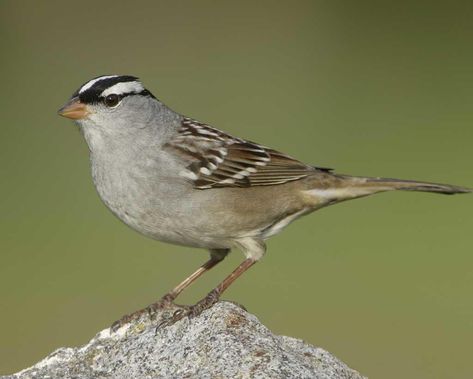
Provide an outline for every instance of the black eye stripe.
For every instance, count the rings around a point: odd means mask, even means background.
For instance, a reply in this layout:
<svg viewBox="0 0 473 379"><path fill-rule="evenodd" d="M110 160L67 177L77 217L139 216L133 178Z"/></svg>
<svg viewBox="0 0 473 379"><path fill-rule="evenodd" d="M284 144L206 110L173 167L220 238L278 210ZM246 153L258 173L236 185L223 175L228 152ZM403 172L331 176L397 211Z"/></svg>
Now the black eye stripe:
<svg viewBox="0 0 473 379"><path fill-rule="evenodd" d="M118 97L118 101L120 101L125 97L131 95L131 93L127 94L110 94L106 96L101 96L100 95L99 100L103 102L106 98L112 95L114 95Z"/></svg>
<svg viewBox="0 0 473 379"><path fill-rule="evenodd" d="M155 98L153 94L152 94L147 90L146 89L138 93L131 93L117 94L113 94L118 96L119 101L128 96L135 95L141 96L145 96ZM101 96L98 98L100 102L103 102L107 96L113 95L111 94L110 94L106 96Z"/></svg>

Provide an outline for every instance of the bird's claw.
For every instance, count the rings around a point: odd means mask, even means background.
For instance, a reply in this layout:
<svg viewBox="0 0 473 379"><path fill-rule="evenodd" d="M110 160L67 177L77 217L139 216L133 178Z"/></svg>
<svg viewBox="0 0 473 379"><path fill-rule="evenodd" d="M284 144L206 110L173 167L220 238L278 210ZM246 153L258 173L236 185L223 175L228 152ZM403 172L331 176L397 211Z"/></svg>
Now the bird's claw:
<svg viewBox="0 0 473 379"><path fill-rule="evenodd" d="M174 324L185 317L191 319L200 315L204 310L208 309L214 305L219 300L219 296L218 292L214 290L215 291L210 292L206 297L194 305L186 308L179 309L174 312L171 317L165 319L158 324L156 328L156 333L160 329L170 326Z"/></svg>
<svg viewBox="0 0 473 379"><path fill-rule="evenodd" d="M155 332L156 334L158 330L172 325L183 318L187 315L189 314L189 309L177 309L172 315L172 316L166 318L158 324L156 328Z"/></svg>
<svg viewBox="0 0 473 379"><path fill-rule="evenodd" d="M157 311L171 307L173 303L172 299L167 295L158 301L142 309L132 313L124 316L120 319L116 321L112 324L110 328L113 333L123 326L135 320L139 320L142 316L146 314L150 319L154 319L155 315Z"/></svg>

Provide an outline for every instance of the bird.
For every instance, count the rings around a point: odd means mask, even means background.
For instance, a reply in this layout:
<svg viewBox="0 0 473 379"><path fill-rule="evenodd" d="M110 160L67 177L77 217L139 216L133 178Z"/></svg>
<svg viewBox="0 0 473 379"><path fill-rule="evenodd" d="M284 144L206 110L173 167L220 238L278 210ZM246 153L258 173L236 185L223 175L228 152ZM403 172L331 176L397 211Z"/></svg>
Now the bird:
<svg viewBox="0 0 473 379"><path fill-rule="evenodd" d="M118 218L131 228L152 239L188 247L206 249L210 256L199 268L156 302L145 308L122 317L113 327L119 327L146 312L151 313L161 308L171 306L181 292L224 259L232 249L239 249L245 257L242 263L203 298L195 304L176 311L166 323L171 324L185 317L195 317L218 301L222 293L239 277L263 257L266 250L265 241L280 232L296 219L322 208L345 201L393 190L430 192L450 195L473 192L471 188L427 182L376 177L362 177L339 174L331 169L306 164L286 154L260 144L237 137L174 111L153 95L137 77L129 75L102 75L85 82L58 111L59 115L71 119L76 123L88 146L93 182L102 201Z"/></svg>

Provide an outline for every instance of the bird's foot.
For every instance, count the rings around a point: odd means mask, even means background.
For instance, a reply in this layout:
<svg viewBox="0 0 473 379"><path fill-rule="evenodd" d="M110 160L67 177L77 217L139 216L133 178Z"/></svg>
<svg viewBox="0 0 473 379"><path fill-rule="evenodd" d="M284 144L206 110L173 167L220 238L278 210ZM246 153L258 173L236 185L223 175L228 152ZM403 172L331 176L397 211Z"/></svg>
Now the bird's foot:
<svg viewBox="0 0 473 379"><path fill-rule="evenodd" d="M134 312L130 314L125 315L120 319L116 321L112 324L110 328L112 332L113 332L132 321L139 320L142 316L147 316L153 320L158 310L161 310L169 308L173 306L178 306L173 303L174 298L168 294L156 302L144 308Z"/></svg>
<svg viewBox="0 0 473 379"><path fill-rule="evenodd" d="M185 317L187 317L190 319L198 316L205 310L211 308L214 304L218 302L220 294L215 288L204 298L194 305L190 306L186 308L179 309L174 312L171 317L165 319L157 325L156 331L165 327L170 326L174 324Z"/></svg>

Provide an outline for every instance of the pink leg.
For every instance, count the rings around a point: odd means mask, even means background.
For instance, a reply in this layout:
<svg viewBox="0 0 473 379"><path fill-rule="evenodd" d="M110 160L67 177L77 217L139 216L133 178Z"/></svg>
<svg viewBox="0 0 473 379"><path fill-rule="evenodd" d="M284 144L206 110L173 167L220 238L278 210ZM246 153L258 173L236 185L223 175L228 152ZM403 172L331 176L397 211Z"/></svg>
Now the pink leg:
<svg viewBox="0 0 473 379"><path fill-rule="evenodd" d="M145 308L124 316L119 320L114 322L111 326L112 330L116 330L132 320L140 318L143 314L148 313L149 315L153 314L156 310L161 309L165 307L170 306L180 293L205 273L222 261L229 252L227 249L210 250L211 258L195 271L159 300Z"/></svg>
<svg viewBox="0 0 473 379"><path fill-rule="evenodd" d="M202 300L187 309L182 309L175 312L171 319L163 321L158 327L171 325L186 316L193 317L197 316L204 310L209 308L218 301L221 294L239 277L254 264L256 263L256 260L249 258L244 261L228 276Z"/></svg>

